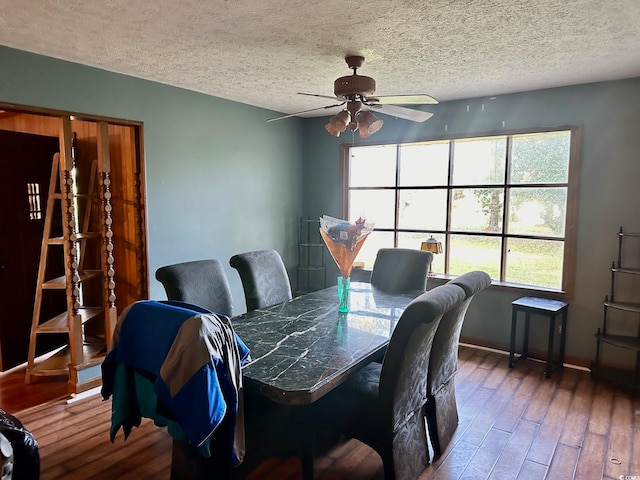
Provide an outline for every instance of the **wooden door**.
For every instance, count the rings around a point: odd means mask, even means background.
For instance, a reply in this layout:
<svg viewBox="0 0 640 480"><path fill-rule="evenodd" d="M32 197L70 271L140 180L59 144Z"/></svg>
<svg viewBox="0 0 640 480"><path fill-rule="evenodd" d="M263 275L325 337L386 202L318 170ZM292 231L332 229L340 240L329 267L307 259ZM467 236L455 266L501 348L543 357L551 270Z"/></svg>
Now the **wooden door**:
<svg viewBox="0 0 640 480"><path fill-rule="evenodd" d="M59 138L6 131L0 131L0 248L0 369L5 370L26 361L33 308L49 181L53 156L59 149ZM55 299L45 299L42 310L56 311ZM52 258L52 271L63 269L63 256L58 266Z"/></svg>

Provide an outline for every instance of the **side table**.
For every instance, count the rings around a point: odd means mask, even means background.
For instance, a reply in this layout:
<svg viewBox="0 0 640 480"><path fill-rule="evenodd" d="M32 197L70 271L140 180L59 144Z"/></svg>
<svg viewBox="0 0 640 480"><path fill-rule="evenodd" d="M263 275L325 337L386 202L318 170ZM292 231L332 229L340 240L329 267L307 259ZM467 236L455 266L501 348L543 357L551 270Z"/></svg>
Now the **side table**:
<svg viewBox="0 0 640 480"><path fill-rule="evenodd" d="M529 338L530 316L532 314L543 316L547 316L549 320L548 341L546 364L545 373L546 378L550 378L552 372L562 367L564 362L567 319L567 315L569 304L563 301L557 300L534 297L522 297L512 302L512 313L511 336L509 360L509 368L513 368L517 361L528 358L528 344ZM515 355L516 333L517 328L518 312L525 312L525 318L523 346L521 355L516 359ZM556 317L562 314L561 325L560 351L558 360L554 360L554 339L556 328Z"/></svg>

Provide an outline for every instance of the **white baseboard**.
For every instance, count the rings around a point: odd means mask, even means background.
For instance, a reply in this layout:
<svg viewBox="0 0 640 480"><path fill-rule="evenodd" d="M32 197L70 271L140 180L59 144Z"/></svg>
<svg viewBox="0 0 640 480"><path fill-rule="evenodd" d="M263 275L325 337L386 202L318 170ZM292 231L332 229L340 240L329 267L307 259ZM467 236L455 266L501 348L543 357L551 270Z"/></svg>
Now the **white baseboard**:
<svg viewBox="0 0 640 480"><path fill-rule="evenodd" d="M89 397L100 393L102 388L103 387L99 386L76 394L71 394L71 398L67 399L67 404L70 404Z"/></svg>

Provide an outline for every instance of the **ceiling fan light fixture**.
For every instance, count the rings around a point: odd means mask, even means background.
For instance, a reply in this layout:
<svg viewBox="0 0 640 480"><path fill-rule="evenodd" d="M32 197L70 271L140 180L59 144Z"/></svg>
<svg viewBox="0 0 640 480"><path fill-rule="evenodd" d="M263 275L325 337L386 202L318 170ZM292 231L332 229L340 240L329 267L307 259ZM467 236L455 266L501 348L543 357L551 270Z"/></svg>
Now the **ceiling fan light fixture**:
<svg viewBox="0 0 640 480"><path fill-rule="evenodd" d="M331 118L325 129L331 134L337 137L348 128L354 133L358 129L360 138L366 138L379 130L382 126L383 122L371 114L360 115L362 108L366 107L376 109L384 114L418 123L423 122L431 117L433 113L402 106L409 105L438 104L437 100L429 95L421 94L404 94L380 96L375 96L376 86L376 81L371 77L360 75L356 72L364 63L364 57L360 55L346 55L345 60L349 68L353 70L354 74L340 77L334 81L334 97L320 94L298 92L302 95L338 100L339 103L292 113L266 120L273 121L288 118L310 112L346 105L345 110Z"/></svg>
<svg viewBox="0 0 640 480"><path fill-rule="evenodd" d="M340 133L346 130L347 126L351 121L351 114L347 110L343 110L337 114L332 117L329 122L324 128L331 134L337 137L341 134Z"/></svg>
<svg viewBox="0 0 640 480"><path fill-rule="evenodd" d="M345 130L339 130L334 127L331 123L328 123L325 127L326 131L332 135L336 137L339 137L341 132Z"/></svg>
<svg viewBox="0 0 640 480"><path fill-rule="evenodd" d="M383 121L377 117L369 111L359 112L358 119L358 129L360 138L367 138L378 131L383 126Z"/></svg>

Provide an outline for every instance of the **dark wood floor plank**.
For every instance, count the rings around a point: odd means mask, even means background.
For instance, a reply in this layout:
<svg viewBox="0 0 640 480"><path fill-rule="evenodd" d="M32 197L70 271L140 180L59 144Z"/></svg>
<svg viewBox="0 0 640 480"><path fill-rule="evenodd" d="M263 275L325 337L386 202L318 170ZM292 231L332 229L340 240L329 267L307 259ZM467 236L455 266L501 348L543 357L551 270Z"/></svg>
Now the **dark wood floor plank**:
<svg viewBox="0 0 640 480"><path fill-rule="evenodd" d="M468 361L459 367L456 375L458 392L461 397L464 397L464 392L471 391L479 386L484 379L488 375L488 371L485 369L479 369L478 365L471 360ZM470 378L474 378L478 381L471 381Z"/></svg>
<svg viewBox="0 0 640 480"><path fill-rule="evenodd" d="M500 364L505 365L509 364L504 362L507 361L507 357L505 355L501 355L494 352L488 352L483 361L478 364L479 368L485 368L489 370L494 370Z"/></svg>
<svg viewBox="0 0 640 480"><path fill-rule="evenodd" d="M538 424L524 420L521 420L508 441L489 477L490 480L501 480L516 479L532 443L538 432L539 428Z"/></svg>
<svg viewBox="0 0 640 480"><path fill-rule="evenodd" d="M584 435L588 424L593 396L594 385L589 376L584 376L577 384L575 389L561 436L559 441L566 445L578 448L582 446L584 439Z"/></svg>
<svg viewBox="0 0 640 480"><path fill-rule="evenodd" d="M557 444L555 452L547 474L547 480L573 480L580 452L580 448L563 444Z"/></svg>
<svg viewBox="0 0 640 480"><path fill-rule="evenodd" d="M634 425L633 431L632 450L631 449L632 454L631 458L629 472L640 472L640 427ZM634 415L640 416L640 410L638 413Z"/></svg>
<svg viewBox="0 0 640 480"><path fill-rule="evenodd" d="M580 480L599 479L603 476L604 464L607 448L608 438L602 435L586 432L585 437L576 469L575 478Z"/></svg>
<svg viewBox="0 0 640 480"><path fill-rule="evenodd" d="M534 442L529 451L526 458L530 461L547 466L549 466L562 431L572 397L572 392L565 389L556 389L555 394L549 403L548 409Z"/></svg>
<svg viewBox="0 0 640 480"><path fill-rule="evenodd" d="M488 434L471 459L460 477L461 480L477 480L478 478L487 479L512 434L510 434L500 430L492 429Z"/></svg>
<svg viewBox="0 0 640 480"><path fill-rule="evenodd" d="M632 407L634 414L634 428L636 428L640 429L640 395L636 391L636 395L632 398Z"/></svg>
<svg viewBox="0 0 640 480"><path fill-rule="evenodd" d="M351 480L355 473L360 478L372 478L378 474L382 469L382 460L375 452L365 445L360 444L361 448L353 448L339 458L332 464L330 469L318 473L319 475L314 475L314 479L321 480Z"/></svg>
<svg viewBox="0 0 640 480"><path fill-rule="evenodd" d="M26 368L24 366L15 368L10 371L0 375L0 404L1 408L8 412L13 413L35 407L56 399L66 398L68 393L66 378L50 377L54 381L49 381L39 378L27 386L24 382Z"/></svg>
<svg viewBox="0 0 640 480"><path fill-rule="evenodd" d="M501 411L499 416L494 424L494 428L509 432L513 432L528 406L533 396L537 389L539 382L538 378L527 376L521 380L509 404Z"/></svg>
<svg viewBox="0 0 640 480"><path fill-rule="evenodd" d="M545 379L548 381L540 382L538 387L527 408L523 416L524 419L532 422L541 423L546 413L550 403L549 401L553 396L557 385L558 384L551 379Z"/></svg>
<svg viewBox="0 0 640 480"><path fill-rule="evenodd" d="M483 442L485 438L489 433L499 412L491 408L485 408L489 404L493 404L495 395L495 390L482 388L478 391L476 396L473 401L467 403L463 409L464 414L474 417L471 423L464 433L465 442L469 443L476 446L480 446Z"/></svg>
<svg viewBox="0 0 640 480"><path fill-rule="evenodd" d="M333 448L320 457L315 459L314 466L314 473L317 476L322 476L325 471L331 471L334 465L340 458L349 454L352 450L357 449L359 445L364 445L359 442L352 442L344 440L346 441L341 441ZM372 449L371 456L376 458L376 454ZM366 452L366 448L359 448L361 452Z"/></svg>
<svg viewBox="0 0 640 480"><path fill-rule="evenodd" d="M454 480L460 478L466 467L479 448L463 441L459 441L450 449L442 462L435 469L432 465L426 469L420 477L420 480Z"/></svg>
<svg viewBox="0 0 640 480"><path fill-rule="evenodd" d="M616 428L612 428L610 433L604 471L605 475L610 477L617 478L634 475L631 471L633 435L633 419L632 404L629 398L616 395L613 398L613 403L611 419L611 424L616 426ZM640 471L636 473L640 476Z"/></svg>
<svg viewBox="0 0 640 480"><path fill-rule="evenodd" d="M558 388L564 388L573 391L576 387L580 381L580 380L584 378L586 371L572 368L564 368L552 374L555 376L559 376Z"/></svg>
<svg viewBox="0 0 640 480"><path fill-rule="evenodd" d="M594 391L587 431L591 433L604 436L608 435L611 422L612 396L612 392L610 387L603 383L598 383Z"/></svg>
<svg viewBox="0 0 640 480"><path fill-rule="evenodd" d="M536 463L529 460L525 460L525 461L519 473L518 472L517 480L544 480L546 476L548 470L547 466Z"/></svg>
<svg viewBox="0 0 640 480"><path fill-rule="evenodd" d="M463 344L460 344L459 347L459 356L458 354L459 363L462 363L468 360L478 349L474 347Z"/></svg>
<svg viewBox="0 0 640 480"><path fill-rule="evenodd" d="M495 354L492 355L499 358L500 362L496 363L496 365L491 369L489 374L482 385L486 388L498 389L503 382L504 382L510 371L507 364L502 361L502 356Z"/></svg>

